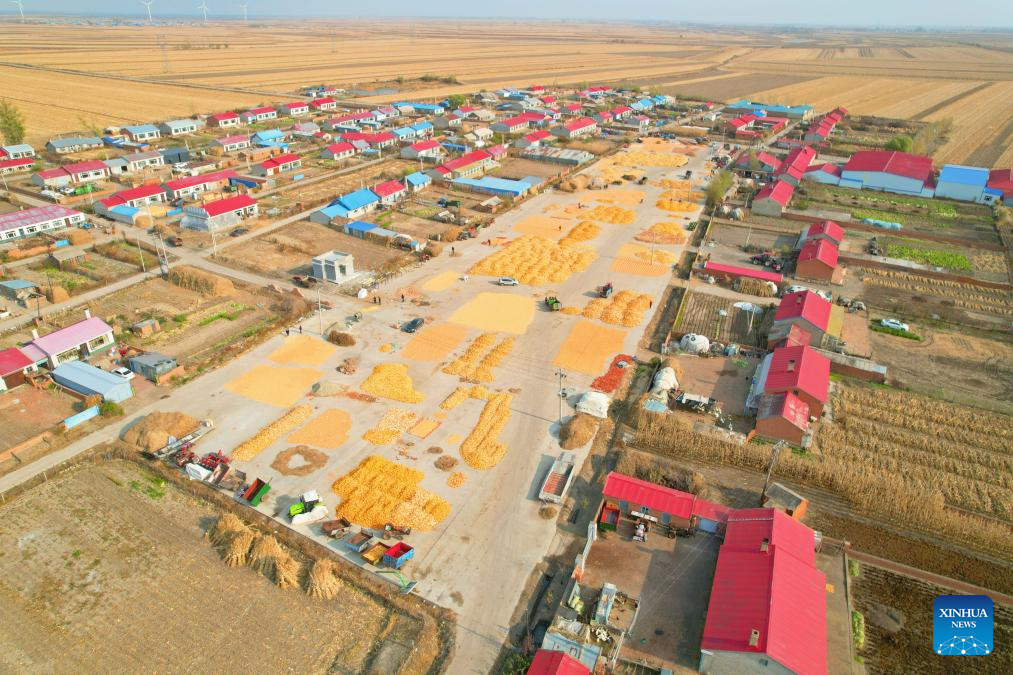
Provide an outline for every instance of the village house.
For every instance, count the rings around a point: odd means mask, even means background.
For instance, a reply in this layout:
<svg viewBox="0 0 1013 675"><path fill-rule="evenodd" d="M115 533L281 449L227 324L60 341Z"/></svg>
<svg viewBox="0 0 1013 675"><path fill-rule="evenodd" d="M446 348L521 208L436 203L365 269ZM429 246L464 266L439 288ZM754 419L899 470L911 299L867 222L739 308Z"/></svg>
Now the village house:
<svg viewBox="0 0 1013 675"><path fill-rule="evenodd" d="M493 164L492 156L484 150L476 150L450 160L428 172L431 177L438 179L449 180L481 174Z"/></svg>
<svg viewBox="0 0 1013 675"><path fill-rule="evenodd" d="M750 207L754 213L774 217L780 217L788 207L793 196L795 188L792 184L784 180L778 179L761 189L755 196Z"/></svg>
<svg viewBox="0 0 1013 675"><path fill-rule="evenodd" d="M67 138L58 138L49 140L46 145L47 150L59 154L69 154L102 147L103 143L101 139L97 137L69 137Z"/></svg>
<svg viewBox="0 0 1013 675"><path fill-rule="evenodd" d="M309 114L310 110L310 104L301 101L299 102L291 102L285 103L279 106L279 110L284 116L295 117Z"/></svg>
<svg viewBox="0 0 1013 675"><path fill-rule="evenodd" d="M86 216L79 211L54 204L0 214L0 241L3 241L33 236L40 233L81 225L87 222Z"/></svg>
<svg viewBox="0 0 1013 675"><path fill-rule="evenodd" d="M416 160L421 159L435 162L440 160L445 156L446 152L440 143L435 140L424 140L405 147L401 149L401 158Z"/></svg>
<svg viewBox="0 0 1013 675"><path fill-rule="evenodd" d="M224 112L210 115L207 119L207 126L217 128L226 128L237 127L241 125L243 121L239 114L235 112Z"/></svg>
<svg viewBox="0 0 1013 675"><path fill-rule="evenodd" d="M809 430L809 406L797 396L790 392L776 394L764 394L759 398L756 417L756 435L768 439L785 441L799 447Z"/></svg>
<svg viewBox="0 0 1013 675"><path fill-rule="evenodd" d="M37 155L34 147L29 144L21 144L0 146L0 159L16 159L33 158Z"/></svg>
<svg viewBox="0 0 1013 675"><path fill-rule="evenodd" d="M0 160L0 175L8 175L18 173L31 171L35 166L35 158L25 157L27 158L9 159Z"/></svg>
<svg viewBox="0 0 1013 675"><path fill-rule="evenodd" d="M805 173L808 169L812 162L816 157L816 151L809 146L801 146L790 151L774 174L775 178L779 178L789 183L794 187L798 187Z"/></svg>
<svg viewBox="0 0 1013 675"><path fill-rule="evenodd" d="M196 133L202 126L200 122L194 119L178 119L164 122L159 125L159 129L164 136L178 136Z"/></svg>
<svg viewBox="0 0 1013 675"><path fill-rule="evenodd" d="M110 196L99 200L94 206L95 212L114 219L121 220L123 219L114 217L118 214L129 216L129 222L133 223L135 214L130 211L126 211L119 207L126 207L131 210L138 209L151 204L164 203L167 198L165 187L157 184L150 184L117 192Z"/></svg>
<svg viewBox="0 0 1013 675"><path fill-rule="evenodd" d="M198 205L185 206L184 215L180 225L187 229L211 232L235 226L247 219L257 217L259 212L257 202L246 194L241 194Z"/></svg>
<svg viewBox="0 0 1013 675"><path fill-rule="evenodd" d="M353 219L360 217L376 209L380 202L380 198L368 188L363 188L354 192L339 197L323 208L315 212L310 217L311 221L324 224L328 224L336 218Z"/></svg>
<svg viewBox="0 0 1013 675"><path fill-rule="evenodd" d="M366 132L350 132L341 134L341 139L345 141L352 142L358 140L365 141L372 149L383 149L395 145L397 141L397 137L392 133L384 131L376 133Z"/></svg>
<svg viewBox="0 0 1013 675"><path fill-rule="evenodd" d="M7 391L22 385L27 381L27 375L37 369L36 365L17 347L0 350L0 392Z"/></svg>
<svg viewBox="0 0 1013 675"><path fill-rule="evenodd" d="M37 185L44 187L58 187L76 184L84 184L102 180L108 177L110 173L108 166L101 160L90 160L90 161L68 164L57 168L41 171L33 175L32 182Z"/></svg>
<svg viewBox="0 0 1013 675"><path fill-rule="evenodd" d="M214 139L208 144L212 148L220 149L224 153L236 152L251 147L251 138L247 135L232 135Z"/></svg>
<svg viewBox="0 0 1013 675"><path fill-rule="evenodd" d="M766 358L769 359L763 379L763 394L791 393L798 397L809 406L810 416L819 417L828 398L830 367L830 360L811 347L803 345L799 346L777 348Z"/></svg>
<svg viewBox="0 0 1013 675"><path fill-rule="evenodd" d="M87 358L112 348L115 344L113 329L101 319L91 316L90 310L85 310L85 319L79 322L40 337L36 328L32 332L33 338L20 349L36 365L54 369L64 363Z"/></svg>
<svg viewBox="0 0 1013 675"><path fill-rule="evenodd" d="M357 152L355 146L346 141L340 141L324 148L321 155L322 159L333 160L337 160L346 159L355 156Z"/></svg>
<svg viewBox="0 0 1013 675"><path fill-rule="evenodd" d="M350 254L332 250L312 258L312 276L317 279L332 283L342 283L355 275L354 257Z"/></svg>
<svg viewBox="0 0 1013 675"><path fill-rule="evenodd" d="M845 235L845 231L838 223L828 220L816 223L812 223L802 235L800 243L804 243L813 240L826 240L838 247L842 244Z"/></svg>
<svg viewBox="0 0 1013 675"><path fill-rule="evenodd" d="M832 281L837 268L839 253L838 246L832 242L824 239L809 239L802 245L796 263L796 277L804 279L812 279L827 283Z"/></svg>
<svg viewBox="0 0 1013 675"><path fill-rule="evenodd" d="M448 113L448 114L438 117L433 120L433 124L435 128L443 130L452 129L459 129L462 125L462 118L453 113Z"/></svg>
<svg viewBox="0 0 1013 675"><path fill-rule="evenodd" d="M372 188L372 192L380 198L380 203L386 206L390 206L396 203L402 199L407 195L407 190L404 184L395 180L391 180L376 185Z"/></svg>
<svg viewBox="0 0 1013 675"><path fill-rule="evenodd" d="M870 189L931 198L934 194L932 157L893 151L877 150L855 152L842 168L839 186L857 189Z"/></svg>
<svg viewBox="0 0 1013 675"><path fill-rule="evenodd" d="M298 154L288 153L273 157L258 164L252 167L250 173L257 176L268 177L291 171L298 169L302 166L302 159Z"/></svg>
<svg viewBox="0 0 1013 675"><path fill-rule="evenodd" d="M535 148L547 145L555 141L556 137L546 130L540 129L529 133L517 140L514 144L519 149Z"/></svg>
<svg viewBox="0 0 1013 675"><path fill-rule="evenodd" d="M0 281L0 298L13 301L22 306L27 307L30 300L39 294L38 286L36 283L22 279L9 279Z"/></svg>
<svg viewBox="0 0 1013 675"><path fill-rule="evenodd" d="M338 101L329 97L322 97L320 98L316 98L311 100L308 105L315 111L332 111L338 109Z"/></svg>
<svg viewBox="0 0 1013 675"><path fill-rule="evenodd" d="M594 120L588 117L584 117L566 122L561 125L552 128L551 132L554 136L565 139L571 139L587 135L594 134L598 129L597 124Z"/></svg>
<svg viewBox="0 0 1013 675"><path fill-rule="evenodd" d="M158 127L152 124L144 124L142 125L132 125L123 127L122 131L128 138L136 143L140 143L161 138L161 133Z"/></svg>
<svg viewBox="0 0 1013 675"><path fill-rule="evenodd" d="M229 170L216 172L202 175L185 177L169 181L164 184L171 200L191 198L205 191L215 191L222 190L230 184L230 180L238 177L235 171Z"/></svg>
<svg viewBox="0 0 1013 675"><path fill-rule="evenodd" d="M265 107L254 108L243 112L239 115L246 124L255 124L277 119L278 113L274 107Z"/></svg>
<svg viewBox="0 0 1013 675"><path fill-rule="evenodd" d="M804 290L799 292L785 294L780 301L774 317L774 322L769 332L769 344L773 344L785 337L792 325L797 325L810 336L811 346L820 347L829 328L832 306L830 302L811 290Z"/></svg>
<svg viewBox="0 0 1013 675"><path fill-rule="evenodd" d="M111 175L129 174L146 171L146 169L164 166L165 162L163 154L156 150L152 150L142 152L132 153L120 158L104 161Z"/></svg>
<svg viewBox="0 0 1013 675"><path fill-rule="evenodd" d="M430 186L432 182L432 178L424 173L420 172L414 172L405 177L406 184L409 190L412 194L416 193Z"/></svg>

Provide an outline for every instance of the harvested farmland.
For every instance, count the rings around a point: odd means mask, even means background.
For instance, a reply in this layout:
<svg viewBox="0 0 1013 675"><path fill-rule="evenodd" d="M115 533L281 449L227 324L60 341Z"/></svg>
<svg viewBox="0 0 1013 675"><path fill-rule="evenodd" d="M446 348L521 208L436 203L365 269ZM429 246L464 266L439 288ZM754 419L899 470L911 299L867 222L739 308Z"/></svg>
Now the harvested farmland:
<svg viewBox="0 0 1013 675"><path fill-rule="evenodd" d="M566 281L572 274L584 271L597 256L594 251L583 247L578 248L561 246L552 240L542 237L526 235L518 238L499 251L478 262L469 270L473 274L496 276L510 276L525 284L540 285Z"/></svg>
<svg viewBox="0 0 1013 675"><path fill-rule="evenodd" d="M419 421L419 416L411 411L398 408L389 408L374 428L367 431L363 434L363 439L374 445L382 445L392 443L403 433L415 426Z"/></svg>
<svg viewBox="0 0 1013 675"><path fill-rule="evenodd" d="M462 458L471 467L477 469L490 469L500 462L508 448L497 439L510 419L510 406L513 396L507 393L497 393L490 396L483 409L476 425L462 443L460 450Z"/></svg>
<svg viewBox="0 0 1013 675"><path fill-rule="evenodd" d="M296 428L308 419L313 411L312 406L304 404L291 409L263 428L255 435L238 446L231 455L234 460L245 461L252 459L279 439L283 435Z"/></svg>
<svg viewBox="0 0 1013 675"><path fill-rule="evenodd" d="M590 300L581 314L586 318L599 320L608 323L628 327L637 326L642 321L644 314L650 307L652 303L652 297L646 294L638 294L624 290L614 294L609 298L597 298Z"/></svg>
<svg viewBox="0 0 1013 675"><path fill-rule="evenodd" d="M450 514L450 505L440 497L417 486L425 476L421 471L395 463L377 455L372 455L363 460L354 470L338 479L332 486L332 491L342 500L335 510L336 517L343 517L368 529L382 529L386 523L408 526L420 531L431 530Z"/></svg>
<svg viewBox="0 0 1013 675"><path fill-rule="evenodd" d="M406 403L420 403L424 398L424 394L416 391L406 366L402 364L378 364L361 386L362 391L375 396Z"/></svg>

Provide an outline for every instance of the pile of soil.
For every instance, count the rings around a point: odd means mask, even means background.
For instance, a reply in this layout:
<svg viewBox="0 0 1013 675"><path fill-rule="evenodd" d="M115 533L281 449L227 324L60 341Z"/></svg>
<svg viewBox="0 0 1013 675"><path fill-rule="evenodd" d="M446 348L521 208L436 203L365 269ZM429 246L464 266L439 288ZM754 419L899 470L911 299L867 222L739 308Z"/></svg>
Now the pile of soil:
<svg viewBox="0 0 1013 675"><path fill-rule="evenodd" d="M230 297L236 295L236 289L231 280L187 266L180 266L172 269L168 276L168 281L178 286L206 295Z"/></svg>
<svg viewBox="0 0 1013 675"><path fill-rule="evenodd" d="M326 464L327 455L306 445L299 445L284 450L279 453L271 465L273 469L286 476L306 476L322 468ZM302 462L293 463L297 455Z"/></svg>
<svg viewBox="0 0 1013 675"><path fill-rule="evenodd" d="M561 430L560 439L560 447L566 450L571 450L584 446L592 440L597 432L600 423L599 419L585 413L578 413L567 421Z"/></svg>
<svg viewBox="0 0 1013 675"><path fill-rule="evenodd" d="M591 183L591 179L585 175L577 175L561 183L559 187L560 190L566 192L575 192L586 189Z"/></svg>
<svg viewBox="0 0 1013 675"><path fill-rule="evenodd" d="M170 436L180 438L198 429L199 421L191 416L182 413L168 412L153 412L132 426L123 434L122 440L143 450L152 451L162 448L168 443Z"/></svg>

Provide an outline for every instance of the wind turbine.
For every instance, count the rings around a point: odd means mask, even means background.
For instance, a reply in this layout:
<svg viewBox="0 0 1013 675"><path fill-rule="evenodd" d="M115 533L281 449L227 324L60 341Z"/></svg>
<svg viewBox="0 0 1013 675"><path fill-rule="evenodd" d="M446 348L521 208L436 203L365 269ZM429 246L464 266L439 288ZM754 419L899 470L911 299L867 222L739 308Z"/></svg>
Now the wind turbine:
<svg viewBox="0 0 1013 675"><path fill-rule="evenodd" d="M11 0L11 4L17 5L22 23L26 22L23 9L23 0Z"/></svg>
<svg viewBox="0 0 1013 675"><path fill-rule="evenodd" d="M202 3L196 8L203 11L203 16L204 24L207 25L207 14L208 8L205 2L202 0Z"/></svg>
<svg viewBox="0 0 1013 675"><path fill-rule="evenodd" d="M244 22L248 23L248 14L247 16L248 4L244 3L239 5L242 10L243 10L244 18Z"/></svg>
<svg viewBox="0 0 1013 675"><path fill-rule="evenodd" d="M151 9L153 4L154 4L154 0L140 0L140 4L144 5L147 10L149 25L153 22Z"/></svg>

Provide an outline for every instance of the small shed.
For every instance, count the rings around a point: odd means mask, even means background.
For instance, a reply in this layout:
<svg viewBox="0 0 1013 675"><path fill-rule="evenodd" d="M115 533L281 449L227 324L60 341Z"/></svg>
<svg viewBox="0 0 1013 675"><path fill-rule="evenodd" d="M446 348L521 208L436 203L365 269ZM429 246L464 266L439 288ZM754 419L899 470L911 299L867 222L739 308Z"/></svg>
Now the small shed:
<svg viewBox="0 0 1013 675"><path fill-rule="evenodd" d="M10 279L12 280L0 281L0 297L11 300L22 302L37 293L37 285L33 282L21 279Z"/></svg>
<svg viewBox="0 0 1013 675"><path fill-rule="evenodd" d="M138 322L132 325L131 329L134 334L140 337L148 337L160 331L160 325L157 319L152 318Z"/></svg>
<svg viewBox="0 0 1013 675"><path fill-rule="evenodd" d="M801 445L803 438L809 429L809 405L792 392L772 394L764 394L759 398L757 412L756 432L758 436L770 439L783 440L796 445Z"/></svg>
<svg viewBox="0 0 1013 675"><path fill-rule="evenodd" d="M35 370L35 365L33 361L16 347L0 350L0 391L12 389L25 383L27 372Z"/></svg>
<svg viewBox="0 0 1013 675"><path fill-rule="evenodd" d="M61 270L77 265L85 261L88 256L87 251L80 249L59 249L52 251L49 255L49 259L51 263Z"/></svg>
<svg viewBox="0 0 1013 675"><path fill-rule="evenodd" d="M178 362L172 357L156 352L149 352L128 359L128 366L130 370L153 382L158 383L171 376L179 367Z"/></svg>
<svg viewBox="0 0 1013 675"><path fill-rule="evenodd" d="M774 482L768 487L762 501L762 506L771 507L783 511L793 519L800 521L804 517L809 503L807 499L779 483Z"/></svg>
<svg viewBox="0 0 1013 675"><path fill-rule="evenodd" d="M332 250L313 258L312 263L312 276L317 279L334 283L341 283L355 275L353 255Z"/></svg>
<svg viewBox="0 0 1013 675"><path fill-rule="evenodd" d="M599 527L606 529L615 529L621 516L641 519L681 528L688 528L692 520L695 495L659 485L616 472L611 472L607 477L603 491L604 501L599 518Z"/></svg>
<svg viewBox="0 0 1013 675"><path fill-rule="evenodd" d="M123 378L80 361L70 361L59 366L51 372L51 376L56 383L68 389L84 396L100 395L104 401L121 402L132 397L133 392L129 381Z"/></svg>

